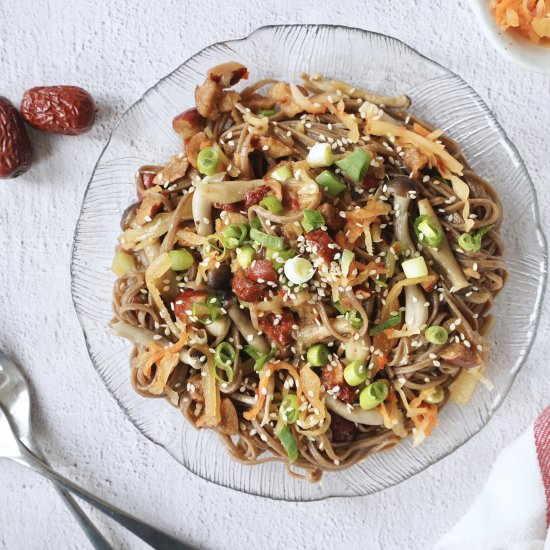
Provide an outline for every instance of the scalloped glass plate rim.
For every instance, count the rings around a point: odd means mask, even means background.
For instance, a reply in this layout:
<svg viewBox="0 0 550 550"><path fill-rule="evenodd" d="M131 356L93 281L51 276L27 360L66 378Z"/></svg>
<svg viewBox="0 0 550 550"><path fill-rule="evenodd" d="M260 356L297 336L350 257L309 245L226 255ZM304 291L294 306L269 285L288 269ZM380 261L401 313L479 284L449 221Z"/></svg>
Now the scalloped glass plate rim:
<svg viewBox="0 0 550 550"><path fill-rule="evenodd" d="M125 111L116 122L99 156L87 185L74 234L71 256L71 294L78 320L82 330L89 355L95 370L104 385L139 432L155 444L162 448L189 472L210 483L247 494L251 494L272 500L298 501L294 499L272 496L219 483L193 471L179 460L172 452L161 443L156 441L133 420L131 412L108 385L95 366L90 343L77 303L74 281L76 277L74 261L80 222L85 207L86 199L97 170L119 126L128 114L144 101L147 96L160 84L171 77L183 66L210 49L222 45L226 46L245 41L262 32L294 28L315 29L341 29L379 36L399 44L425 60L459 79L463 85L471 91L484 111L489 115L507 146L511 157L522 169L533 194L533 212L537 233L537 238L545 264L540 268L537 295L532 318L532 325L535 329L539 324L542 304L546 289L547 279L547 241L541 226L536 188L516 147L510 140L501 125L475 90L458 75L443 65L422 54L402 40L385 34L350 26L325 24L283 24L281 25L267 25L258 28L245 37L212 43L198 51L144 92L144 94ZM434 460L420 467L409 477L376 489L364 494L372 494L403 482L445 458L476 436L487 424L504 401L517 375L528 357L536 336L536 329L531 334L525 348L521 361L511 374L507 385L501 392L497 400L493 400L493 404L482 424L467 438L454 444L446 453ZM328 494L307 500L307 502L336 498L360 497L365 495L357 494ZM235 461L235 467L241 466Z"/></svg>

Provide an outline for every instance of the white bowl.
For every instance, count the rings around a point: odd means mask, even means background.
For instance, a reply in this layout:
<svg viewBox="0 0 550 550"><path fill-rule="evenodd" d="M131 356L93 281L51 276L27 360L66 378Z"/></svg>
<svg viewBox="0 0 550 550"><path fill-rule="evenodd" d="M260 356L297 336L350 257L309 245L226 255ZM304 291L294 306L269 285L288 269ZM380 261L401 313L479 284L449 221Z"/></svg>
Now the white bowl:
<svg viewBox="0 0 550 550"><path fill-rule="evenodd" d="M507 32L501 31L489 7L489 0L469 0L469 2L478 22L481 26L487 37L494 47L505 57L515 63L523 66L533 71L550 74L550 47L541 46L530 42L526 39L518 38Z"/></svg>

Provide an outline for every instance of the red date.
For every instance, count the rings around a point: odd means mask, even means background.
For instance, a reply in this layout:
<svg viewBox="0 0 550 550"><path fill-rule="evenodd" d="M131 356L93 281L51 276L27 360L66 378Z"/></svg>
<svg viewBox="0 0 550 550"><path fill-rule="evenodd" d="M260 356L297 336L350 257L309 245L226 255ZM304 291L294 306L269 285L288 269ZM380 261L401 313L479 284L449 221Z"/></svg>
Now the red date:
<svg viewBox="0 0 550 550"><path fill-rule="evenodd" d="M332 366L323 368L321 374L321 382L326 390L332 390L333 395L335 395L342 401L346 403L353 403L355 399L355 390L346 382L344 378L342 365L340 363L336 366ZM334 391L335 387L338 390Z"/></svg>
<svg viewBox="0 0 550 550"><path fill-rule="evenodd" d="M317 254L326 262L329 263L333 260L338 248L331 237L329 236L327 232L320 229L306 233L306 242L315 249Z"/></svg>
<svg viewBox="0 0 550 550"><path fill-rule="evenodd" d="M241 300L248 302L255 302L264 296L264 290L262 286L248 279L242 270L239 270L234 276L232 282L232 289L234 294Z"/></svg>
<svg viewBox="0 0 550 550"><path fill-rule="evenodd" d="M75 86L44 86L30 89L25 92L21 104L21 114L28 124L37 129L46 132L67 135L79 135L91 129L95 120L96 108L93 98L86 90Z"/></svg>
<svg viewBox="0 0 550 550"><path fill-rule="evenodd" d="M173 129L184 139L188 139L191 137L201 129L200 118L197 109L193 108L185 111L173 118L172 125Z"/></svg>
<svg viewBox="0 0 550 550"><path fill-rule="evenodd" d="M330 412L331 418L330 428L333 442L349 442L354 439L357 431L356 427L354 423L340 416L333 412Z"/></svg>
<svg viewBox="0 0 550 550"><path fill-rule="evenodd" d="M277 315L270 313L260 318L259 319L259 325L262 331L279 347L283 348L288 346L293 342L294 338L292 333L295 322L294 315L289 311L285 310L281 315Z"/></svg>
<svg viewBox="0 0 550 550"><path fill-rule="evenodd" d="M4 179L16 177L27 171L30 166L32 158L32 152L30 140L23 122L17 110L9 100L0 96L0 178Z"/></svg>
<svg viewBox="0 0 550 550"><path fill-rule="evenodd" d="M247 278L256 283L265 283L268 281L277 283L278 279L277 274L270 260L256 260L250 267L245 270L246 276Z"/></svg>

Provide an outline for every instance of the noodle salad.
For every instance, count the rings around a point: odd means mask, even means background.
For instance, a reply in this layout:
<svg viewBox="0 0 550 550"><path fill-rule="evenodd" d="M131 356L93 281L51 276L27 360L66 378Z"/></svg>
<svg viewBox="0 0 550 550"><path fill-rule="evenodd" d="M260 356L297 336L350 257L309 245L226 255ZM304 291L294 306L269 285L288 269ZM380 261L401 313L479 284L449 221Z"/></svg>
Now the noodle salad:
<svg viewBox="0 0 550 550"><path fill-rule="evenodd" d="M317 74L301 74L301 85L267 78L238 91L232 87L249 76L247 67L232 61L212 68L195 91L195 107L173 118L173 127L183 140L183 148L164 165L141 166L136 175L138 201L124 212L113 267L118 277L114 286L114 314L111 331L135 344L131 362L132 384L142 396L167 398L196 427L216 430L235 459L247 465L272 460L284 461L290 474L316 481L324 471L344 469L375 453L392 447L411 435L415 447L436 428L439 410L451 399L466 405L479 381L492 386L483 373L490 353L486 337L492 323L491 307L507 276L499 230L503 214L494 188L471 170L456 142L408 112L408 96L380 96Z"/></svg>

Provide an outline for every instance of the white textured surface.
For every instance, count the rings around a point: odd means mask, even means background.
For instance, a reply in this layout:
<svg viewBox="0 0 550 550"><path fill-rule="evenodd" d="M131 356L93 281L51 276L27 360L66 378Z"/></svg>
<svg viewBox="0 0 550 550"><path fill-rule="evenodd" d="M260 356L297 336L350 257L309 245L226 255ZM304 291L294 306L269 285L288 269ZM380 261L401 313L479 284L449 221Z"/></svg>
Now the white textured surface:
<svg viewBox="0 0 550 550"><path fill-rule="evenodd" d="M30 172L17 180L0 182L0 286L1 290L0 347L22 365L34 387L36 435L53 465L62 473L119 506L204 548L367 548L428 548L462 515L479 490L498 451L522 431L548 401L550 385L546 360L550 350L550 312L546 303L538 336L529 358L505 402L484 430L452 455L404 483L370 497L299 504L258 499L215 486L188 473L160 449L141 436L110 397L90 363L71 302L69 266L72 236L86 184L96 160L116 120L144 91L196 51L214 41L242 37L261 25L277 23L340 23L394 35L462 76L485 99L523 156L537 188L543 219L549 216L550 191L547 185L550 163L548 152L550 77L525 72L501 58L484 39L465 2L363 1L299 3L293 0L232 2L226 0L196 3L135 1L66 3L0 0L0 93L18 102L24 90L34 85L71 83L89 88L101 108L93 132L78 138L48 136L32 131L36 162ZM47 481L13 463L3 462L0 471L0 545L1 549L88 548L87 541ZM117 548L142 548L140 544L93 512L93 517Z"/></svg>

